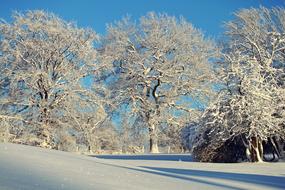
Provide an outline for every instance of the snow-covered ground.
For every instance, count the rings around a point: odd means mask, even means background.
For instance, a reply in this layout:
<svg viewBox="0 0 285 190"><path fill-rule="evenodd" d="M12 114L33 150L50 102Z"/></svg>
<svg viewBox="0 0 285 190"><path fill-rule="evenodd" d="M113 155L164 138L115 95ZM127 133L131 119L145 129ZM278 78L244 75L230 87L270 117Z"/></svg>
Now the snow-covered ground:
<svg viewBox="0 0 285 190"><path fill-rule="evenodd" d="M76 190L87 190L91 189L106 190L114 189L133 190L169 189L173 190L196 189L274 189L285 189L285 162L253 164L249 163L231 164L219 164L191 162L191 157L187 155L142 155L134 156L122 155L118 156L110 155L91 157L70 153L20 145L8 144L0 144L0 190L53 190L57 189Z"/></svg>

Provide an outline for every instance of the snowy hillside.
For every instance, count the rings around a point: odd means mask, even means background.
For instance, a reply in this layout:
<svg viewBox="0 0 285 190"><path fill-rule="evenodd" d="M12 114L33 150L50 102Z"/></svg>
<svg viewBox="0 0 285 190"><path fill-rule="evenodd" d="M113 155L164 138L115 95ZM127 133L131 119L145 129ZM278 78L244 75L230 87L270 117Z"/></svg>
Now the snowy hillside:
<svg viewBox="0 0 285 190"><path fill-rule="evenodd" d="M64 189L68 190L115 189L135 189L137 190L144 189L148 190L153 189L254 189L285 189L285 163L268 163L254 164L250 163L234 164L219 164L191 162L191 157L187 155L150 155L128 156L127 155L117 156L107 155L95 157L91 157L27 146L11 144L0 144L0 190L35 190L39 189L44 190L51 190Z"/></svg>

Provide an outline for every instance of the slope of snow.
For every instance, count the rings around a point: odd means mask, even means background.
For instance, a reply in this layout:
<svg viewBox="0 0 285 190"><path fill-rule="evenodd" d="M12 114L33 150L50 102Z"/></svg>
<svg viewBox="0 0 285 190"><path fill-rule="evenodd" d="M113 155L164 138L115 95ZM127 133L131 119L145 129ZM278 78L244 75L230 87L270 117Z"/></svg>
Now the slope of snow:
<svg viewBox="0 0 285 190"><path fill-rule="evenodd" d="M143 155L133 156L125 155L119 156L107 155L91 157L53 150L48 150L35 147L11 144L0 144L0 190L56 190L60 189L73 190L85 190L98 189L102 190L123 189L147 190L156 189L239 189L285 189L285 163L271 163L253 164L249 163L233 164L221 164L190 162L192 157L185 155Z"/></svg>

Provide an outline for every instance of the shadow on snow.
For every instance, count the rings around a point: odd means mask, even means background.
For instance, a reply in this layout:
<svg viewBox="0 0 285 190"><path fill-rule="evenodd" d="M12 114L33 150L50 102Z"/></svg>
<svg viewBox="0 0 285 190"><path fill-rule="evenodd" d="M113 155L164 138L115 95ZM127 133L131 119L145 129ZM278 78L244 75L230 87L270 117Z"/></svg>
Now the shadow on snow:
<svg viewBox="0 0 285 190"><path fill-rule="evenodd" d="M285 189L285 177L277 176L271 176L255 174L233 173L228 172L208 171L188 169L167 168L139 166L134 168L114 164L97 162L97 163L110 166L136 171L158 175L168 177L199 183L205 184L218 187L239 190L244 189L233 185L226 184L222 182L209 181L209 179L220 179L235 182L239 182L248 183L256 185L261 185L263 186L276 188ZM169 155L170 157L165 156L161 155L151 155L153 156L146 155L99 155L101 156L94 156L98 158L113 159L119 159L150 160L156 160L157 156L161 160L168 160L177 161L177 155ZM155 158L147 158L152 156ZM188 161L192 161L188 157Z"/></svg>
<svg viewBox="0 0 285 190"><path fill-rule="evenodd" d="M151 160L170 161L183 161L192 162L194 161L191 155L187 154L144 154L140 155L92 155L92 157L94 157L102 159L111 159L128 160Z"/></svg>
<svg viewBox="0 0 285 190"><path fill-rule="evenodd" d="M180 175L186 176L199 177L203 177L215 179L220 179L234 181L248 183L265 186L278 188L285 189L285 177L277 176L271 176L255 174L232 173L227 172L207 171L199 170L187 169L167 168L151 167L147 167L141 166L141 168L152 170L149 172L152 173L152 171L156 171L161 172L165 175L171 174L172 177L180 178L181 176Z"/></svg>

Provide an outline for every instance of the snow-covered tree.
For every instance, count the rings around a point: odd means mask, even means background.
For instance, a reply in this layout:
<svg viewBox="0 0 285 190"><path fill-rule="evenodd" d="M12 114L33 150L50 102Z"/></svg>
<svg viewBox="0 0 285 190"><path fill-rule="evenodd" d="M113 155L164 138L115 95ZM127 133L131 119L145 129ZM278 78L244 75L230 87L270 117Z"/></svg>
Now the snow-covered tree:
<svg viewBox="0 0 285 190"><path fill-rule="evenodd" d="M18 127L19 135L23 135L26 132L35 136L40 139L40 146L54 147L55 140L53 136L57 128L61 128L65 127L83 130L83 124L88 121L86 117L87 112L92 119L96 114L96 118L100 120L104 118L104 111L97 111L101 107L99 97L93 94L87 89L82 87L86 77L93 74L97 68L95 62L97 53L94 48L94 41L98 39L94 31L87 29L79 28L73 23L64 21L53 14L40 11L29 11L24 14L16 13L13 16L14 20L11 24L1 20L0 27L0 36L1 40L0 49L0 55L1 73L2 71L2 65L5 64L5 71L10 72L5 79L9 86L5 102L7 113L5 114L7 119L17 117L12 125Z"/></svg>
<svg viewBox="0 0 285 190"><path fill-rule="evenodd" d="M224 48L224 57L220 66L223 70L219 74L225 88L221 92L216 100L205 112L197 128L193 151L196 158L202 161L237 161L241 158L246 158L251 161L262 161L265 149L263 148L269 144L272 148L272 153L281 156L284 147L280 147L278 141L285 138L285 63L285 10L280 8L269 9L261 7L259 8L244 9L236 13L236 18L232 21L227 23L227 44Z"/></svg>
<svg viewBox="0 0 285 190"><path fill-rule="evenodd" d="M179 19L163 14L159 14L149 13L148 15L141 18L139 24L135 24L128 19L124 19L114 25L108 26L108 32L102 44L101 51L104 63L109 63L110 67L115 74L112 88L113 94L113 99L119 104L130 104L132 108L132 113L137 115L143 119L149 132L150 152L154 153L158 153L158 126L162 125L167 126L178 126L198 116L195 106L189 104L189 101L185 101L186 98L202 103L207 101L211 91L212 73L213 73L209 64L209 59L214 56L215 50L213 42L204 38L203 34L184 19Z"/></svg>

